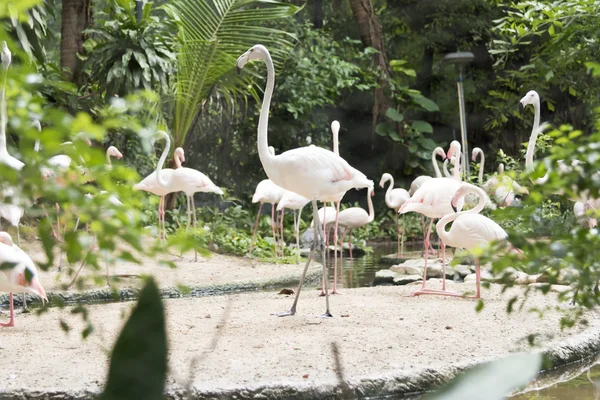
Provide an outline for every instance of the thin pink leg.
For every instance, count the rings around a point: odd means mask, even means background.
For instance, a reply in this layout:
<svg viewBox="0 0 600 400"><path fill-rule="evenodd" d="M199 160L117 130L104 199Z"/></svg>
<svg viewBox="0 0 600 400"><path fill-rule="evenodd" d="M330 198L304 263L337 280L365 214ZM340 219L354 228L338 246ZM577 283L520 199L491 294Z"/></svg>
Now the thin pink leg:
<svg viewBox="0 0 600 400"><path fill-rule="evenodd" d="M349 241L348 239L349 247L350 258L351 260L353 259L352 250L352 229L353 228L349 229Z"/></svg>
<svg viewBox="0 0 600 400"><path fill-rule="evenodd" d="M325 250L328 251L328 247L329 243L328 241L329 237L329 233L326 229L326 214L327 204L328 203L324 202L324 206L323 211L324 209L323 222L323 230L322 230L325 234Z"/></svg>
<svg viewBox="0 0 600 400"><path fill-rule="evenodd" d="M427 278L427 270L428 252L428 248L430 244L429 242L431 230L432 229L433 219L432 220L431 218L430 223L425 239L425 252L424 271L423 280L421 290L425 290Z"/></svg>
<svg viewBox="0 0 600 400"><path fill-rule="evenodd" d="M403 257L404 242L405 230L405 216L404 213L402 219L403 225L402 223L401 240L401 252L400 256Z"/></svg>
<svg viewBox="0 0 600 400"><path fill-rule="evenodd" d="M9 295L9 299L10 305L9 304L10 310L10 321L7 323L0 323L0 326L5 327L13 327L14 325L14 306L13 299L13 295L12 291Z"/></svg>
<svg viewBox="0 0 600 400"><path fill-rule="evenodd" d="M442 290L445 291L446 289L446 273L445 254L445 244L441 240L440 238L442 253Z"/></svg>
<svg viewBox="0 0 600 400"><path fill-rule="evenodd" d="M338 217L339 213L340 201L338 201L336 207L336 214L334 231L333 235L334 241L334 282L333 287L332 294L340 294L337 290L337 280L338 246ZM343 270L342 264L340 264L340 269ZM332 207L334 204L332 201Z"/></svg>
<svg viewBox="0 0 600 400"><path fill-rule="evenodd" d="M163 237L165 241L166 239L167 234L166 229L166 219L165 221L166 214L165 210L166 200L166 196L163 196L162 209L162 217L163 233Z"/></svg>
<svg viewBox="0 0 600 400"><path fill-rule="evenodd" d="M280 243L281 255L283 258L284 254L284 229L283 225L284 215L285 210L283 207L281 211L280 228L280 236L281 241Z"/></svg>
<svg viewBox="0 0 600 400"><path fill-rule="evenodd" d="M275 226L276 222L275 217L275 204L272 203L272 208L271 225L273 237L274 252L274 256L277 257L277 240Z"/></svg>
<svg viewBox="0 0 600 400"><path fill-rule="evenodd" d="M162 220L162 205L164 198L165 197L161 196L160 199L157 212L158 214L158 221L159 233L159 237L162 241L163 237Z"/></svg>
<svg viewBox="0 0 600 400"><path fill-rule="evenodd" d="M395 219L397 230L397 257L399 257L401 256L400 239L400 233L398 217L398 213L396 211L395 214ZM404 213L403 216L404 218Z"/></svg>
<svg viewBox="0 0 600 400"><path fill-rule="evenodd" d="M251 244L250 248L248 252L251 253L253 249L255 242L256 235L259 219L261 212L263 204L261 201L259 208L255 222L253 232Z"/></svg>

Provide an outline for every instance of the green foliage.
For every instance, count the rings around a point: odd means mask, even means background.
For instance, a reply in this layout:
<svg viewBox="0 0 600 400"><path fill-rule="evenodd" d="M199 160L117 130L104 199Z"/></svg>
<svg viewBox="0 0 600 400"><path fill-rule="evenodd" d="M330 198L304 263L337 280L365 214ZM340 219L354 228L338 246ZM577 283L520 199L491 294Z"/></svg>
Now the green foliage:
<svg viewBox="0 0 600 400"><path fill-rule="evenodd" d="M152 13L152 3L148 2L143 5L142 18L138 21L135 14L135 2L127 0L111 0L103 12L97 12L95 16L95 26L86 32L90 37L85 44L87 58L86 65L92 82L98 85L98 89L108 98L118 95L123 96L137 89L154 89L164 93L169 93L169 78L174 72L175 52L176 42L172 33L176 28L174 23L163 13Z"/></svg>
<svg viewBox="0 0 600 400"><path fill-rule="evenodd" d="M137 304L120 334L112 351L107 383L100 399L107 400L141 398L151 400L159 400L163 398L167 371L167 347L166 326L163 306L156 283L152 279L148 279L140 294Z"/></svg>
<svg viewBox="0 0 600 400"><path fill-rule="evenodd" d="M174 146L182 146L189 131L208 98L215 93L215 88L225 99L228 105L236 94L246 94L251 81L250 74L235 75L235 60L242 54L255 44L260 43L269 48L275 62L279 63L284 60L292 46L293 36L284 31L265 27L266 22L289 17L298 11L298 7L291 4L274 2L269 0L211 0L199 2L192 0L178 0L164 6L165 10L178 22L182 44L177 57L177 74L175 104L172 119L172 131L174 138ZM255 94L254 89L249 90Z"/></svg>

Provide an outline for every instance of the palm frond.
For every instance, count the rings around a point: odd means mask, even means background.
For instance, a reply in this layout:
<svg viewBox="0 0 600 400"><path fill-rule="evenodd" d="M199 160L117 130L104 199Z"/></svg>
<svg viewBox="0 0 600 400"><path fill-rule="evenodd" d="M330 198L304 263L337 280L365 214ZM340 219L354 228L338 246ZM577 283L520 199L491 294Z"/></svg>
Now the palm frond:
<svg viewBox="0 0 600 400"><path fill-rule="evenodd" d="M178 0L162 7L179 22L180 36L183 43L178 54L178 67L175 100L175 110L172 126L172 132L176 146L183 145L186 136L206 100L217 87L227 100L239 94L257 95L252 85L251 75L236 76L235 71L235 62L242 53L252 46L259 43L268 47L276 65L281 64L289 53L295 40L295 36L280 30L263 26L270 21L290 17L301 9L291 4L270 0Z"/></svg>

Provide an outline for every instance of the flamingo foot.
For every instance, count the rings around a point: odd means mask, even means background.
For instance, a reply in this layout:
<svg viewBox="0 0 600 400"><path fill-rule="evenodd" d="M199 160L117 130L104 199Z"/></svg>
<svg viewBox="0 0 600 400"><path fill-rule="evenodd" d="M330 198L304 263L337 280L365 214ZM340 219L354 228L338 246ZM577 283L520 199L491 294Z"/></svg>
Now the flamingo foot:
<svg viewBox="0 0 600 400"><path fill-rule="evenodd" d="M325 313L318 317L320 318L333 318L333 316L328 310L326 313Z"/></svg>
<svg viewBox="0 0 600 400"><path fill-rule="evenodd" d="M319 297L322 297L326 295L325 291L322 289L320 295L319 293Z"/></svg>
<svg viewBox="0 0 600 400"><path fill-rule="evenodd" d="M332 294L341 295L343 294L336 289L334 289L329 293Z"/></svg>
<svg viewBox="0 0 600 400"><path fill-rule="evenodd" d="M410 296L429 295L439 295L443 296L460 297L466 297L462 294L457 292L442 290L426 289L422 289L414 292L410 294Z"/></svg>
<svg viewBox="0 0 600 400"><path fill-rule="evenodd" d="M14 320L12 320L7 323L0 323L0 327L14 327Z"/></svg>
<svg viewBox="0 0 600 400"><path fill-rule="evenodd" d="M295 308L293 308L286 312L283 312L275 314L273 314L279 317L294 316L296 312Z"/></svg>

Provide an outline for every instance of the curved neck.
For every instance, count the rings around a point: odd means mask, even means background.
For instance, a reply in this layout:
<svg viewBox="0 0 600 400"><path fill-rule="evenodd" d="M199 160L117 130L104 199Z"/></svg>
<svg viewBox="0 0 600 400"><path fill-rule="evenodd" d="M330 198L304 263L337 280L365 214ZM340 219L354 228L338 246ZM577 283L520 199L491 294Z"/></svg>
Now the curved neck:
<svg viewBox="0 0 600 400"><path fill-rule="evenodd" d="M503 173L504 175L504 164L502 163L500 163L498 167L498 174L502 175Z"/></svg>
<svg viewBox="0 0 600 400"><path fill-rule="evenodd" d="M449 160L447 159L445 159L443 163L443 170L444 176L450 178L451 176L450 172L448 170L448 164Z"/></svg>
<svg viewBox="0 0 600 400"><path fill-rule="evenodd" d="M526 164L526 169L532 168L533 164L533 157L535 149L537 137L539 133L540 115L540 104L539 97L535 97L537 98L533 104L535 114L533 126L527 148L525 164Z"/></svg>
<svg viewBox="0 0 600 400"><path fill-rule="evenodd" d="M453 167L454 165L453 174L453 178L458 181L461 181L461 176L460 169L461 171L460 161L462 156L462 152L457 152L454 156L454 161L452 161Z"/></svg>
<svg viewBox="0 0 600 400"><path fill-rule="evenodd" d="M0 89L0 153L7 153L6 138L7 114L7 108L5 96L5 92L7 79L8 70L7 69L4 71L4 75L2 85Z"/></svg>
<svg viewBox="0 0 600 400"><path fill-rule="evenodd" d="M267 71L267 82L265 90L259 118L257 143L259 156L264 169L264 167L272 162L274 156L269 153L268 146L268 121L270 104L273 92L275 76L274 66L270 55L267 52L262 58L266 65Z"/></svg>
<svg viewBox="0 0 600 400"><path fill-rule="evenodd" d="M112 167L111 158L111 157L108 149L107 148L106 155L106 165L110 167L111 165Z"/></svg>
<svg viewBox="0 0 600 400"><path fill-rule="evenodd" d="M391 207L391 198L392 192L394 185L394 180L392 176L390 175L387 179L390 183L386 192L385 199L386 205L389 207Z"/></svg>
<svg viewBox="0 0 600 400"><path fill-rule="evenodd" d="M158 131L157 134L164 138L166 143L163 151L157 165L156 174L157 181L160 186L165 187L170 183L162 176L161 171L164 165L165 161L170 149L170 139L167 133L163 131Z"/></svg>
<svg viewBox="0 0 600 400"><path fill-rule="evenodd" d="M181 161L176 152L174 155L174 161L176 168L180 168L182 165Z"/></svg>
<svg viewBox="0 0 600 400"><path fill-rule="evenodd" d="M335 154L339 156L339 137L338 139L339 133L335 131L333 133L333 150Z"/></svg>
<svg viewBox="0 0 600 400"><path fill-rule="evenodd" d="M483 183L483 177L484 169L485 157L483 151L478 151L478 153L481 157L481 160L479 168L478 180L478 184L481 186Z"/></svg>
<svg viewBox="0 0 600 400"><path fill-rule="evenodd" d="M436 177L439 178L443 177L442 176L436 159L437 154L435 150L434 151L431 158L432 162Z"/></svg>
<svg viewBox="0 0 600 400"><path fill-rule="evenodd" d="M368 206L369 214L368 223L372 222L374 219L374 210L372 200L372 193L373 189L369 188L367 194ZM390 185L390 189L392 186L394 185Z"/></svg>
<svg viewBox="0 0 600 400"><path fill-rule="evenodd" d="M447 243L451 242L451 238L449 238L449 234L446 230L446 225L455 220L460 216L466 214L476 214L480 213L483 209L485 205L485 192L481 188L471 185L469 185L468 189L464 191L463 198L470 193L474 193L478 197L477 204L474 208L464 211L448 214L441 218L436 225L436 230L439 237L442 242Z"/></svg>

